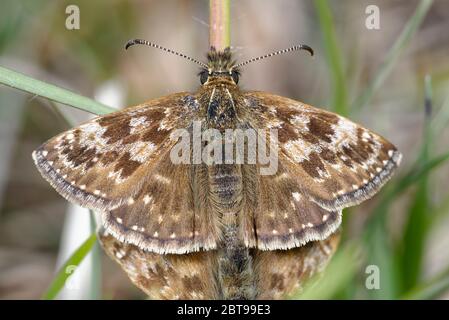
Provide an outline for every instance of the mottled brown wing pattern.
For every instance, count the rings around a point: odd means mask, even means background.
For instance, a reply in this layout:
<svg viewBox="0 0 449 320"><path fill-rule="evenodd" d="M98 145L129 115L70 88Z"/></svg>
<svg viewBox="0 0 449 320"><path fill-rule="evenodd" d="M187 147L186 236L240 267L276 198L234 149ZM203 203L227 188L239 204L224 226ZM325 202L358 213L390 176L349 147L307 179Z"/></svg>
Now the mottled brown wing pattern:
<svg viewBox="0 0 449 320"><path fill-rule="evenodd" d="M170 139L171 132L175 129L189 127L194 117L198 104L195 98L187 93L178 93L101 117L96 118L51 139L36 150L33 155L36 164L41 173L59 193L69 200L83 206L103 212L104 223L118 239L138 245L142 248L159 252L172 252L181 253L215 246L213 227L205 224L212 220L200 216L205 211L195 211L193 207L193 192L189 177L190 171L189 167L173 164L168 157L172 145L176 143L176 139Z"/></svg>
<svg viewBox="0 0 449 320"><path fill-rule="evenodd" d="M297 182L297 177L292 176L286 172L280 163L276 174L272 176L259 175L257 181L257 192L254 206L246 205L242 211L247 215L247 219L253 219L253 224L247 223L241 227L249 227L249 231L243 231L245 243L251 247L256 247L261 250L289 249L301 246L311 241L321 240L325 239L337 229L341 222L341 210L326 210L305 196ZM243 179L250 179L248 176Z"/></svg>
<svg viewBox="0 0 449 320"><path fill-rule="evenodd" d="M121 241L132 243L145 250L160 253L173 253L180 254L194 251L214 249L220 234L214 213L210 208L208 198L204 197L199 202L197 198L198 194L204 194L206 190L199 190L195 183L201 173L193 170L192 166L182 164L174 165L169 159L169 149L148 176L138 193L119 205L104 212L103 217L104 224L110 233Z"/></svg>
<svg viewBox="0 0 449 320"><path fill-rule="evenodd" d="M96 118L57 136L46 142L33 153L33 157L40 171L59 192L69 200L89 208L101 210L112 206L125 200L139 189L139 183L150 167L171 142L169 136L171 130L183 124L178 122L184 106L183 101L188 98L188 94L178 94L154 100L148 103ZM171 108L166 107L173 104Z"/></svg>
<svg viewBox="0 0 449 320"><path fill-rule="evenodd" d="M340 209L357 204L375 194L391 176L394 170L400 163L401 155L393 145L377 134L338 115L286 98L265 93L251 92L246 95L248 105L253 106L256 121L262 125L278 129L279 140L281 148L279 160L292 175L301 179L298 183L306 194L323 207L329 209Z"/></svg>
<svg viewBox="0 0 449 320"><path fill-rule="evenodd" d="M246 209L253 220L253 225L246 224L245 241L249 245L256 243L259 248L267 250L292 248L310 241L324 239L338 227L341 221L341 209L355 205L371 197L388 181L401 159L401 155L393 145L380 136L338 115L315 108L290 99L261 92L247 92L244 101L253 116L242 119L254 128L266 128L277 129L279 142L278 172L271 176L259 176L257 182L257 198L253 202L257 203L257 210L253 211L249 205Z"/></svg>
<svg viewBox="0 0 449 320"><path fill-rule="evenodd" d="M153 299L218 299L214 275L215 251L203 252L194 252L182 255L172 254L160 254L143 250L132 244L123 243L104 231L99 231L99 240L106 253L121 266L133 283L149 296Z"/></svg>
<svg viewBox="0 0 449 320"><path fill-rule="evenodd" d="M258 276L257 281L257 299L283 299L301 293L308 281L314 276L322 272L337 249L341 232L337 231L324 240L310 242L303 246L287 250L257 251L254 256L254 265L255 272Z"/></svg>
<svg viewBox="0 0 449 320"><path fill-rule="evenodd" d="M107 254L121 266L133 283L149 296L154 299L217 299L221 298L216 282L216 276L213 271L217 264L217 254L215 250L203 252L195 252L183 255L167 254L163 255L143 250L132 244L123 243L104 231L99 231L99 240ZM311 242L306 245L289 250L253 251L256 299L282 299L289 295L300 292L304 283L313 276L322 271L335 251L339 241L339 233L338 231L325 240Z"/></svg>

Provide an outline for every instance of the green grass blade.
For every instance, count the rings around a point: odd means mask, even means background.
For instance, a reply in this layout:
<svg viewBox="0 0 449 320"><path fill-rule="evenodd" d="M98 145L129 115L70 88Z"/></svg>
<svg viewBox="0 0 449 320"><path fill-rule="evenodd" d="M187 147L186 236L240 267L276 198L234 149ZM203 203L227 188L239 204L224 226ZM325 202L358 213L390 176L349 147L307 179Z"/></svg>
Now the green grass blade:
<svg viewBox="0 0 449 320"><path fill-rule="evenodd" d="M367 265L374 265L378 267L380 274L380 288L378 289L367 290L367 288L363 287L363 293L367 295L370 299L394 299L397 297L399 290L399 283L397 275L397 264L395 256L394 257L393 247L388 238L388 232L386 229L386 223L385 219L375 219L370 225L367 231L364 242L366 254L367 255L366 262ZM389 207L385 205L382 216L387 216L386 212L388 211Z"/></svg>
<svg viewBox="0 0 449 320"><path fill-rule="evenodd" d="M100 245L98 241L96 241L93 246L91 251L92 255L91 254L92 260L91 280L90 289L90 295L89 300L97 300L101 298L102 294L101 295L102 283L102 276L101 269L102 271L101 258L101 249ZM93 234L96 233L97 227L94 211L90 210L90 217L91 231Z"/></svg>
<svg viewBox="0 0 449 320"><path fill-rule="evenodd" d="M391 209L391 205L394 199L393 195L395 188L388 184L383 191L381 199L373 211L370 220L366 225L366 230L363 239L364 246L367 256L366 261L368 265L375 265L379 268L380 274L380 289L367 291L365 287L359 289L363 294L368 296L373 299L395 299L399 293L400 282L397 273L397 259L393 253L394 248L388 238L387 219Z"/></svg>
<svg viewBox="0 0 449 320"><path fill-rule="evenodd" d="M449 290L449 268L431 280L426 283L420 285L406 293L402 298L403 299L415 300L434 299L438 298L442 294L443 294Z"/></svg>
<svg viewBox="0 0 449 320"><path fill-rule="evenodd" d="M449 151L438 156L436 156L419 166L414 166L393 185L387 185L384 189L381 195L382 197L377 206L373 210L371 219L367 224L366 236L368 243L373 241L371 237L375 232L371 233L371 229L377 228L377 223L384 223L391 204L394 200L411 186L417 182L423 177L439 166L445 163L449 160Z"/></svg>
<svg viewBox="0 0 449 320"><path fill-rule="evenodd" d="M0 68L0 83L8 86L46 98L79 109L98 115L106 114L117 110L86 97L74 93L68 90L32 78L17 72L1 67Z"/></svg>
<svg viewBox="0 0 449 320"><path fill-rule="evenodd" d="M428 201L428 180L427 176L424 176L419 183L412 205L409 212L402 241L398 249L398 253L401 257L401 267L402 271L401 275L402 281L402 290L405 291L417 285L421 272L427 232L428 222Z"/></svg>
<svg viewBox="0 0 449 320"><path fill-rule="evenodd" d="M386 55L384 60L375 76L368 86L354 102L351 107L351 110L357 110L363 108L368 104L375 93L381 86L390 73L397 60L402 52L408 44L426 15L434 0L421 0L412 16L405 26L402 32L395 42L393 46Z"/></svg>
<svg viewBox="0 0 449 320"><path fill-rule="evenodd" d="M385 237L388 233L386 229L386 218L390 210L390 206L396 198L411 186L418 182L432 171L449 160L449 151L443 154L429 159L422 158L397 182L393 185L387 186L378 205L373 211L372 217L368 223L364 241L368 255L368 263L378 264L381 271L381 283L385 284L381 286L381 292L369 292L368 294L374 298L396 298L400 296L402 282L397 269L402 265L401 260L393 250L392 246Z"/></svg>
<svg viewBox="0 0 449 320"><path fill-rule="evenodd" d="M341 54L338 46L338 42L336 38L334 25L330 8L327 0L316 0L314 3L323 37L323 43L327 60L330 68L332 79L332 89L333 93L332 106L334 111L342 115L346 116L348 115L347 92L346 78L343 70Z"/></svg>
<svg viewBox="0 0 449 320"><path fill-rule="evenodd" d="M382 193L382 198L379 203L373 211L372 220L383 219L386 214L389 206L393 200L405 191L411 186L421 179L422 177L446 162L449 160L449 151L437 156L420 165L415 165L394 184L391 184L384 187L385 190Z"/></svg>
<svg viewBox="0 0 449 320"><path fill-rule="evenodd" d="M416 286L421 274L424 250L427 233L429 218L429 172L423 174L417 183L418 187L410 209L406 222L402 241L399 245L398 250L398 254L401 258L401 268L402 290L405 291ZM432 143L430 127L430 120L432 105L432 93L430 76L426 77L425 92L425 112L423 142L418 160L420 164L428 162L429 156L429 150Z"/></svg>
<svg viewBox="0 0 449 320"><path fill-rule="evenodd" d="M430 172L435 169L449 160L449 152L446 152L429 160L421 165L417 166L413 166L411 170L401 178L395 187L389 195L389 196L393 198L397 196Z"/></svg>
<svg viewBox="0 0 449 320"><path fill-rule="evenodd" d="M369 224L368 222L367 236L370 236L369 230L370 226L374 226L377 221L384 222L390 206L393 201L397 197L418 181L424 176L449 160L449 152L446 152L429 160L420 166L414 166L393 185L391 184L386 186L381 194L382 197L378 205L374 208Z"/></svg>
<svg viewBox="0 0 449 320"><path fill-rule="evenodd" d="M50 300L54 299L63 287L68 277L74 274L66 272L69 266L78 266L83 260L90 251L96 242L97 238L95 233L93 233L72 255L59 270L56 275L52 282L47 291L42 298L46 300Z"/></svg>

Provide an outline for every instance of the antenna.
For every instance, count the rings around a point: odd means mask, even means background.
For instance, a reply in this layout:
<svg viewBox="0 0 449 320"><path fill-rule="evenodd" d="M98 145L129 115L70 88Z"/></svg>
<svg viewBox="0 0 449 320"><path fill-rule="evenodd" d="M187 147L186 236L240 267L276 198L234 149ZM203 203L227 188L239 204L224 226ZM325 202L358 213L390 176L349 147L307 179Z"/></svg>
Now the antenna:
<svg viewBox="0 0 449 320"><path fill-rule="evenodd" d="M137 44L141 45L145 45L158 49L162 50L181 57L186 59L199 65L207 69L208 67L206 64L186 55L167 48L161 46L157 44L141 39L134 39L130 40L126 43L125 48L126 50L130 47Z"/></svg>
<svg viewBox="0 0 449 320"><path fill-rule="evenodd" d="M314 54L314 52L312 48L306 45L305 45L299 44L301 45L296 45L292 47L274 52L261 56L247 60L232 67L235 68L239 68L253 62L258 61L263 59L281 54L287 53L293 51L305 50L305 51L309 52L312 57Z"/></svg>

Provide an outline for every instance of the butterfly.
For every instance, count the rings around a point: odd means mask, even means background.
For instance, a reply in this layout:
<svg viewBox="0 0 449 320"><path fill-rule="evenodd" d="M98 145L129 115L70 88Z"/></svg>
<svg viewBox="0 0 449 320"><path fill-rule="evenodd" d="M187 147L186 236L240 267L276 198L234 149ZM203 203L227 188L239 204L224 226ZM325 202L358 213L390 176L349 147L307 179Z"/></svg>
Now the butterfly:
<svg viewBox="0 0 449 320"><path fill-rule="evenodd" d="M153 298L210 298L233 299L278 298L294 290L285 283L297 283L306 270L298 266L299 258L312 254L324 246L319 260L322 265L335 249L335 244L343 208L354 206L371 197L388 181L401 162L401 155L395 146L379 135L336 114L287 98L264 92L241 90L238 85L242 67L254 61L290 51L305 50L313 55L313 50L303 44L238 63L234 62L230 48L220 51L211 48L205 63L144 40L136 39L128 42L126 48L136 44L146 44L186 58L202 66L199 75L201 85L195 93L184 92L172 94L90 120L49 140L33 152L33 158L41 174L66 200L102 213L104 233L101 238L106 251L121 264L135 283ZM262 175L264 164L259 161L247 162L221 161L227 140L202 139L206 131L219 135L231 130L229 142L238 140L238 133L254 132L254 137L263 139L255 147L256 151L275 150L276 171ZM195 161L195 144L215 157L213 162ZM186 153L179 164L173 162L173 150L184 149ZM275 144L267 140L264 131L276 132ZM174 134L183 129L187 144L179 147L184 135ZM243 147L252 147L247 135L243 140ZM250 149L243 151L243 159L249 159ZM238 152L232 146L231 156Z"/></svg>

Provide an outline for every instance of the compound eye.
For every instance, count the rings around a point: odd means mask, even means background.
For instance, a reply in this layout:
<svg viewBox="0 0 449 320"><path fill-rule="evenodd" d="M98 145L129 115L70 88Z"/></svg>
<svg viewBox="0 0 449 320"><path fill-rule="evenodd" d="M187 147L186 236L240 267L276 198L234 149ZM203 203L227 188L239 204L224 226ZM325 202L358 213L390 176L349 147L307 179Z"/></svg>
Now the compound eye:
<svg viewBox="0 0 449 320"><path fill-rule="evenodd" d="M201 84L203 84L207 82L209 76L208 71L205 70L205 71L200 72L200 80Z"/></svg>
<svg viewBox="0 0 449 320"><path fill-rule="evenodd" d="M238 84L239 80L239 72L235 71L232 71L231 75L233 80L235 84Z"/></svg>

